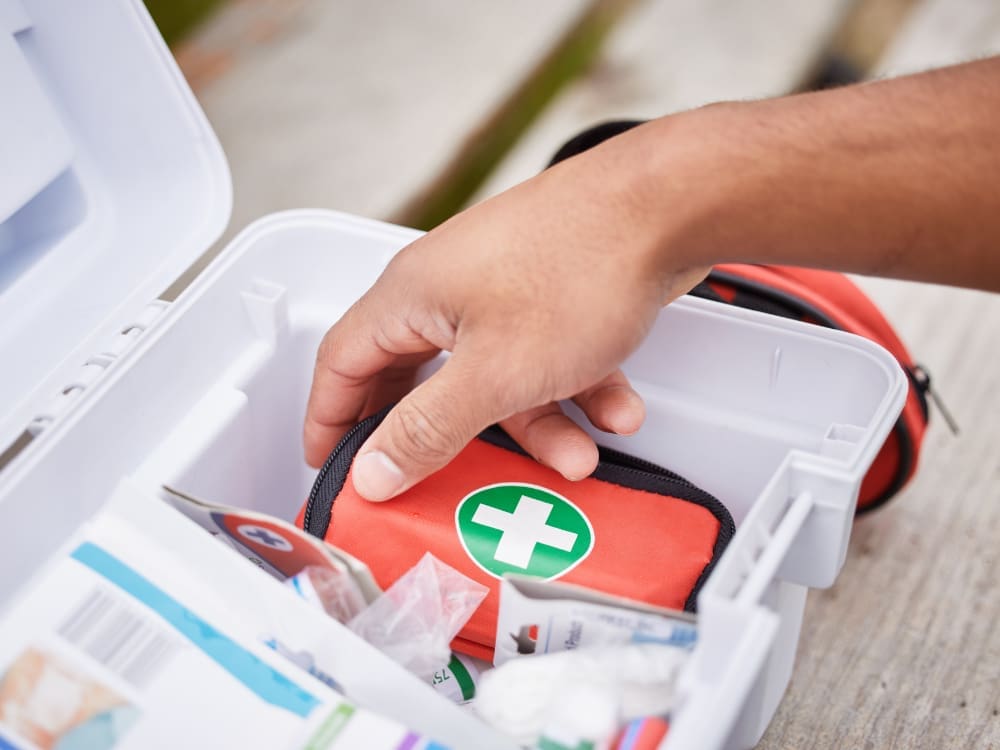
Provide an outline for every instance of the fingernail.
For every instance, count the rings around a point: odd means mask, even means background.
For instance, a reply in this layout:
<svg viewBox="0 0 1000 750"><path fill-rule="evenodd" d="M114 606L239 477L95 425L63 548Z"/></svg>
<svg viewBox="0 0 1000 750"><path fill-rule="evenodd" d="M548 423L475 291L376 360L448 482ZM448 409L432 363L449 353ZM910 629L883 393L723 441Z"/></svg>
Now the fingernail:
<svg viewBox="0 0 1000 750"><path fill-rule="evenodd" d="M383 501L389 499L399 492L404 482L404 475L394 461L381 451L371 451L360 456L355 460L352 469L352 474L355 490L364 498L370 501Z"/></svg>
<svg viewBox="0 0 1000 750"><path fill-rule="evenodd" d="M645 409L643 399L630 389L626 392L625 403L611 414L609 418L609 425L616 434L630 435L638 431L644 421Z"/></svg>

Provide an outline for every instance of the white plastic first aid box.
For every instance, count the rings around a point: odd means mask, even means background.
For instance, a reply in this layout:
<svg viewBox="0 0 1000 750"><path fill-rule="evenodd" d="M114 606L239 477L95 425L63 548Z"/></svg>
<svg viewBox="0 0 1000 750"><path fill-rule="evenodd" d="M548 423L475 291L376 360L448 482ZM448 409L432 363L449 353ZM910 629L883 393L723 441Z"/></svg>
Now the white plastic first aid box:
<svg viewBox="0 0 1000 750"><path fill-rule="evenodd" d="M294 518L315 475L302 460L301 428L315 350L325 329L372 283L395 252L419 235L414 231L327 211L294 211L265 217L243 231L174 302L159 296L221 233L229 216L231 187L223 151L139 0L0 0L0 384L4 406L0 432L0 527L0 609L9 616L32 578L80 526L96 515L123 478L145 498L159 534L168 536L179 565L227 565L265 600L294 608L278 583L234 555L157 499L165 483L208 499ZM698 598L699 641L679 683L680 701L664 748L749 748L759 741L789 681L808 587L831 586L844 561L859 483L902 408L908 381L886 350L854 336L695 299L670 304L624 368L648 404L648 420L637 436L599 440L676 470L723 500L739 530ZM374 706L455 748L508 747L509 743L386 661L332 620L325 622L331 642L344 651L344 684Z"/></svg>

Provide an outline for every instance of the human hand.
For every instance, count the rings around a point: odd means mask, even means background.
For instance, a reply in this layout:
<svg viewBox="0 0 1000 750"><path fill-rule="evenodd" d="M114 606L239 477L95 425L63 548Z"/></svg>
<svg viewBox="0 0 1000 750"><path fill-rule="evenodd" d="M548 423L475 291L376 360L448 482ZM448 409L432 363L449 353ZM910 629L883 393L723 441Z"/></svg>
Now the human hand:
<svg viewBox="0 0 1000 750"><path fill-rule="evenodd" d="M644 126L556 166L497 197L461 213L399 252L370 290L328 331L319 350L303 433L308 463L318 467L341 436L363 417L396 400L400 401L357 454L351 473L358 493L371 500L388 500L446 464L485 427L498 421L529 454L571 479L582 479L596 468L598 450L589 436L560 411L557 400L571 398L598 429L621 434L636 432L644 418L644 405L617 366L643 339L661 306L691 288L707 274L707 267L661 269L660 253L665 223L646 195L648 171L642 144ZM438 372L410 393L416 368L443 350L453 353Z"/></svg>

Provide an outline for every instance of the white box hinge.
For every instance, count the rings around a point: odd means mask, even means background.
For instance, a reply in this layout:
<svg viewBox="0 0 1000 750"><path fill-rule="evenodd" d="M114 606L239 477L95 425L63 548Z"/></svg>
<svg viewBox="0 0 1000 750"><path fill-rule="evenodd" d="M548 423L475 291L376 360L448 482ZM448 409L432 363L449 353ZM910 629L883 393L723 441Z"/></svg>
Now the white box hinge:
<svg viewBox="0 0 1000 750"><path fill-rule="evenodd" d="M118 334L100 351L89 357L78 371L76 377L64 386L45 408L32 419L26 430L33 436L37 436L67 413L70 409L90 387L107 373L114 365L154 323L171 304L166 301L158 299L149 303L132 322L121 328Z"/></svg>

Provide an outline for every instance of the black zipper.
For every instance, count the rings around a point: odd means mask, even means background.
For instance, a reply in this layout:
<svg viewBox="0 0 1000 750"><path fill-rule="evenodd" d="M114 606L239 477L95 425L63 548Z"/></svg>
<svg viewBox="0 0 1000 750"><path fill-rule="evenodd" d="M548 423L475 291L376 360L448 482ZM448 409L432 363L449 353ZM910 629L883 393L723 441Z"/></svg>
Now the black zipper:
<svg viewBox="0 0 1000 750"><path fill-rule="evenodd" d="M320 538L324 538L330 523L333 502L343 488L352 462L358 451L390 411L391 406L387 406L378 412L362 420L344 435L335 447L319 471L308 498L303 519L303 527L305 531Z"/></svg>
<svg viewBox="0 0 1000 750"><path fill-rule="evenodd" d="M624 470L630 470L654 474L665 477L688 487L696 487L695 485L680 475L651 462L622 452L615 449L599 446L600 460L614 464Z"/></svg>
<svg viewBox="0 0 1000 750"><path fill-rule="evenodd" d="M603 446L598 446L600 462L614 465L621 470L651 475L669 480L687 488L700 489L692 483L680 475L649 461ZM528 457L532 457L498 425L494 425L479 434L479 438L490 444L519 454Z"/></svg>

